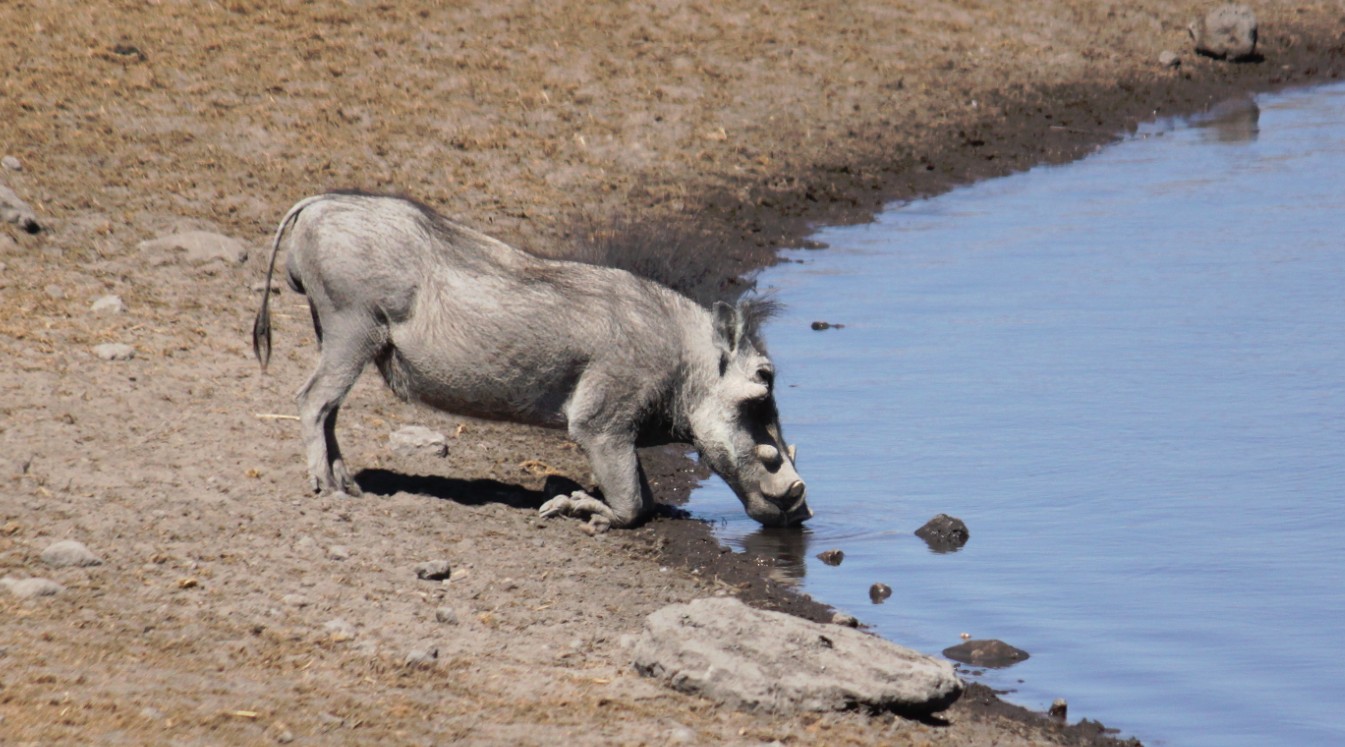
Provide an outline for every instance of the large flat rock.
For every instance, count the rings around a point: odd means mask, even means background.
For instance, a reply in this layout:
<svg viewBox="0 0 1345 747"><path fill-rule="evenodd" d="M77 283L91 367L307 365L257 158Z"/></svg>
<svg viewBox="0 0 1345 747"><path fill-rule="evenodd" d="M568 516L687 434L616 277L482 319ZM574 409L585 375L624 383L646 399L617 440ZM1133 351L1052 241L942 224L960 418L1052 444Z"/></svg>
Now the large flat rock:
<svg viewBox="0 0 1345 747"><path fill-rule="evenodd" d="M643 674L658 678L675 689L698 694L737 708L782 713L857 709L894 712L906 716L924 716L947 708L962 694L963 686L948 662L928 656L859 631L839 626L814 623L787 614L753 609L731 597L699 599L687 604L670 605L650 615L633 648L635 668Z"/></svg>

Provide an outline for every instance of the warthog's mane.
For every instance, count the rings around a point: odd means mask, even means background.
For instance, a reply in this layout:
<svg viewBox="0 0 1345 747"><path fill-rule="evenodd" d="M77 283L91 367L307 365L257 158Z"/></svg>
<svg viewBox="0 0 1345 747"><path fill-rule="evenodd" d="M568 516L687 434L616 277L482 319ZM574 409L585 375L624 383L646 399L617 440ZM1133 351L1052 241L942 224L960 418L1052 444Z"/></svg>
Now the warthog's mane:
<svg viewBox="0 0 1345 747"><path fill-rule="evenodd" d="M755 345L764 352L764 342L761 337L761 330L764 324L783 310L784 304L777 299L769 296L756 296L743 299L739 302L739 307L743 320L744 332Z"/></svg>

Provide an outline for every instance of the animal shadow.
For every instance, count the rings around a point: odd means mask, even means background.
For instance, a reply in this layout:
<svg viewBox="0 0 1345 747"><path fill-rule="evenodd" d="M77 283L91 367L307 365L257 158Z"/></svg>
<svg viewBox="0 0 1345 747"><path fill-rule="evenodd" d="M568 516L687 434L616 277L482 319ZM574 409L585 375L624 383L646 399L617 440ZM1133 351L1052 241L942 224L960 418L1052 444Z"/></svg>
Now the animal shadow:
<svg viewBox="0 0 1345 747"><path fill-rule="evenodd" d="M401 492L417 494L470 506L498 503L514 508L536 510L546 501L559 494L567 493L583 488L580 484L563 477L553 476L548 478L540 490L531 490L519 485L488 479L463 479L431 475L409 475L383 469L364 469L355 476L356 481L365 493L388 496Z"/></svg>

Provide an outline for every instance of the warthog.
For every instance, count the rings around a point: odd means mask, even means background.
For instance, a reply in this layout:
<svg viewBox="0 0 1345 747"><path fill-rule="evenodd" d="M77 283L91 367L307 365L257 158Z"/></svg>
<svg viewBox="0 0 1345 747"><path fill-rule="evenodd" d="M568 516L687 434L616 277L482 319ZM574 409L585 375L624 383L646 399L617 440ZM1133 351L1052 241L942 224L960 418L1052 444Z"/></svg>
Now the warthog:
<svg viewBox="0 0 1345 747"><path fill-rule="evenodd" d="M312 488L319 492L357 495L360 491L342 459L334 432L339 406L370 360L397 396L460 415L566 429L589 458L606 504L580 492L546 502L542 514L589 513L595 526L632 526L653 511L653 499L635 447L677 442L693 444L705 462L730 485L751 517L766 525L792 525L811 517L792 451L783 439L773 394L774 370L757 334L765 305L715 303L712 311L663 286L619 269L538 258L450 221L423 205L403 198L357 193L329 193L302 200L287 213L276 232L267 273L268 288L281 242L289 234L287 272L290 288L307 295L320 349L318 365L297 396ZM254 351L264 371L270 356L269 293L265 293L253 330Z"/></svg>

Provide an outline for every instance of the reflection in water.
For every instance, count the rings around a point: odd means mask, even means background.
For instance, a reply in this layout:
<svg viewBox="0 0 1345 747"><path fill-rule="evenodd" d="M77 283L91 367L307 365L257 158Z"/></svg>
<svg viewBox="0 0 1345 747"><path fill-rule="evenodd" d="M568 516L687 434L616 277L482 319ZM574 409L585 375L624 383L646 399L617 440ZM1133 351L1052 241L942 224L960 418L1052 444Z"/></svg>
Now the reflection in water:
<svg viewBox="0 0 1345 747"><path fill-rule="evenodd" d="M774 559L776 568L785 580L801 580L806 574L807 548L812 535L808 529L798 526L790 527L761 527L742 538L742 544L745 551L752 556Z"/></svg>
<svg viewBox="0 0 1345 747"><path fill-rule="evenodd" d="M1206 133L1212 133L1213 137L1208 139L1222 143L1245 143L1254 142L1259 134L1260 108L1252 97L1238 97L1221 102L1213 107L1204 115L1194 119L1193 124Z"/></svg>

